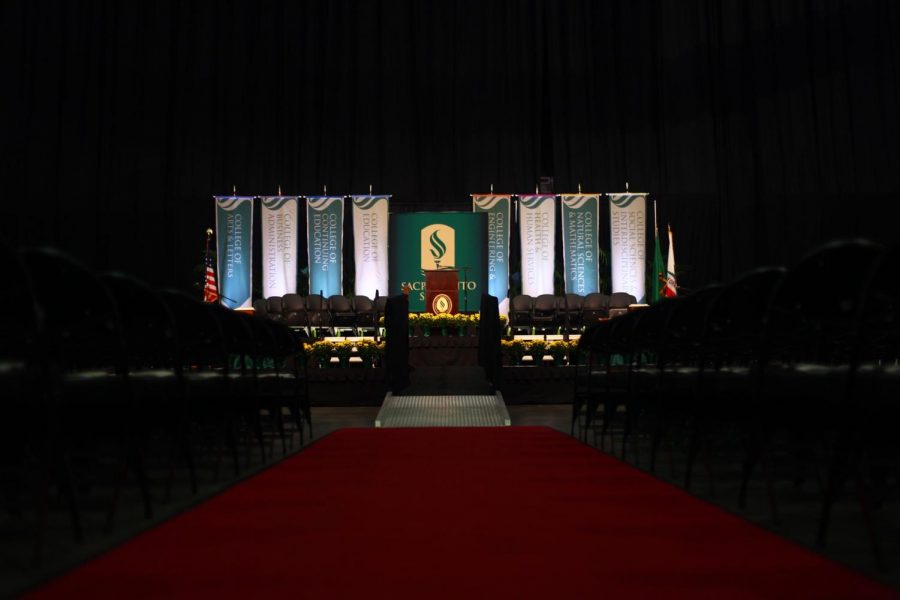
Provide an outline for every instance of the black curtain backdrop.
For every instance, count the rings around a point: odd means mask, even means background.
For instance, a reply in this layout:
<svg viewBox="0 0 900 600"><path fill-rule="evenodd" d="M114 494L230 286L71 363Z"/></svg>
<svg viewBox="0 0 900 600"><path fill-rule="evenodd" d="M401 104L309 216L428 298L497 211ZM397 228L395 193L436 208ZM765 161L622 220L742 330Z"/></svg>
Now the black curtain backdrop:
<svg viewBox="0 0 900 600"><path fill-rule="evenodd" d="M376 193L394 193L395 209L470 209L468 193L488 191L528 193L541 175L553 175L556 193L622 191L625 183L658 201L660 222L673 224L682 284L695 287L765 263L791 263L815 244L840 235L895 239L897 227L889 207L900 199L900 4L894 0L600 1L409 1L67 2L8 0L0 5L0 139L5 148L0 174L6 218L2 235L15 244L51 243L68 250L96 268L122 268L158 284L190 285L202 256L205 228L213 223L212 194L273 194L280 185L286 194L366 193L371 183Z"/></svg>

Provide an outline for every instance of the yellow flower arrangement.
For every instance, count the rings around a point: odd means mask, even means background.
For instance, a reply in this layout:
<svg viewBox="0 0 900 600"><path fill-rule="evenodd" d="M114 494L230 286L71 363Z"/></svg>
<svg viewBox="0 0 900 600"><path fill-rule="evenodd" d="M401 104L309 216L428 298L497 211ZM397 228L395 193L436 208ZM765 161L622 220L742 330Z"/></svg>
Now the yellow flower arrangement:
<svg viewBox="0 0 900 600"><path fill-rule="evenodd" d="M434 315L430 313L409 313L409 326L414 327L421 327L444 326L453 327L478 326L480 322L480 313L465 314L461 313L453 315L449 314L439 315ZM505 315L500 315L500 320L501 328L505 329L508 323L508 319ZM382 315L378 321L378 325L383 327L385 322Z"/></svg>
<svg viewBox="0 0 900 600"><path fill-rule="evenodd" d="M501 349L504 355L508 356L513 364L519 364L525 355L531 356L536 364L540 364L545 354L553 356L556 364L562 364L567 356L572 357L577 347L577 342L560 340L548 342L541 340L512 340L501 340Z"/></svg>
<svg viewBox="0 0 900 600"><path fill-rule="evenodd" d="M365 363L374 364L385 354L385 341L376 342L370 339L361 339L354 341L349 340L339 341L333 341L321 340L305 347L306 355L312 360L313 364L324 366L330 358L335 356L343 360L355 355L361 357Z"/></svg>

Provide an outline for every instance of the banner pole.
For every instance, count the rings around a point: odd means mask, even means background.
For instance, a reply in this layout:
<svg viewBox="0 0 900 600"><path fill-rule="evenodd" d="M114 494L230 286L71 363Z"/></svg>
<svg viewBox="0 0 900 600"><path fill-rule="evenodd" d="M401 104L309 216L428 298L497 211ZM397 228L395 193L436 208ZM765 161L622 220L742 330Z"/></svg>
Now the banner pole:
<svg viewBox="0 0 900 600"><path fill-rule="evenodd" d="M654 201L654 228L655 234L658 238L658 233L657 214L657 204L655 199Z"/></svg>

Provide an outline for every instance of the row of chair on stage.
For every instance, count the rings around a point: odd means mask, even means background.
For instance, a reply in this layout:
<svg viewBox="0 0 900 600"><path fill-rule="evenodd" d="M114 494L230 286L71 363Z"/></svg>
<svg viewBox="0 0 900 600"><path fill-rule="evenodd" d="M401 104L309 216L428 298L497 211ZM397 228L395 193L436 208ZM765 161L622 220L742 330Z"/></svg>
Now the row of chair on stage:
<svg viewBox="0 0 900 600"><path fill-rule="evenodd" d="M872 509L900 482L900 436L896 436L900 413L900 281L895 272L900 260L900 245L886 248L866 240L845 240L821 246L791 268L759 268L725 285L714 285L587 328L579 341L579 362L573 403L572 430L604 448L608 443L624 458L642 445L649 450L649 470L655 470L660 447L678 442L684 448L684 487L690 488L694 463L703 456L711 483L718 462L738 455L741 476L739 502L744 507L750 480L758 472L765 481L771 516L777 523L779 507L774 485L787 466L795 473L815 473L820 482L816 542L824 545L833 505L849 481L853 481L875 557L880 561L879 542Z"/></svg>
<svg viewBox="0 0 900 600"><path fill-rule="evenodd" d="M608 294L596 292L585 295L570 293L562 295L544 294L534 297L522 294L511 297L509 307L509 327L513 333L538 333L577 332L590 325L607 318L626 312L629 306L633 306L637 301L634 295L623 292Z"/></svg>
<svg viewBox="0 0 900 600"><path fill-rule="evenodd" d="M325 297L321 294L303 295L291 293L283 295L257 299L253 303L255 313L297 329L302 329L311 335L328 332L334 335L347 331L360 335L374 335L378 332L379 320L384 316L387 297L376 294L374 300L364 295L347 296L337 295Z"/></svg>
<svg viewBox="0 0 900 600"><path fill-rule="evenodd" d="M101 503L108 529L114 525L120 491L131 485L140 496L145 514L150 517L158 500L170 498L173 489L197 489L199 477L219 478L221 465L229 465L236 475L257 451L261 464L272 459L278 445L284 454L297 436L303 445L304 431L312 435L301 339L293 329L272 320L255 318L169 290L157 290L127 274L111 272L96 273L60 251L45 248L14 251L3 246L0 252L7 266L0 315L3 330L0 363L0 390L4 411L0 433L3 497L10 511L35 511L35 560L41 560L48 507L58 506L67 513L76 540L85 537L83 505Z"/></svg>
<svg viewBox="0 0 900 600"><path fill-rule="evenodd" d="M384 314L387 297L376 294L374 299L361 295L350 296L313 294L305 295L291 293L283 295L257 299L252 303L255 313L297 329L302 329L311 335L350 333L358 335L377 335ZM636 298L629 293L618 292L613 294L591 293L584 296L572 293L558 296L547 294L534 297L527 295L515 295L510 299L509 326L512 333L578 332L588 325L624 312L636 303Z"/></svg>

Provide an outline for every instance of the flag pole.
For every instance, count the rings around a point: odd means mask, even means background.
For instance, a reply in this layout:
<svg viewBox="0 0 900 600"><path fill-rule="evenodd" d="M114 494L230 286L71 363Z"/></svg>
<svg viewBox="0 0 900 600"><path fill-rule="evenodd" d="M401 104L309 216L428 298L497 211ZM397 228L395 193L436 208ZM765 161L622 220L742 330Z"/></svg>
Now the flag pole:
<svg viewBox="0 0 900 600"><path fill-rule="evenodd" d="M657 213L657 203L655 199L653 203L654 207L654 228L655 234L658 238L658 234Z"/></svg>
<svg viewBox="0 0 900 600"><path fill-rule="evenodd" d="M213 228L209 227L206 230L206 239L205 254L203 274L203 288L204 302L205 300L205 292L208 274L208 267L210 263L210 244L212 236L214 232ZM219 293L219 277L216 275L216 288L217 296Z"/></svg>

